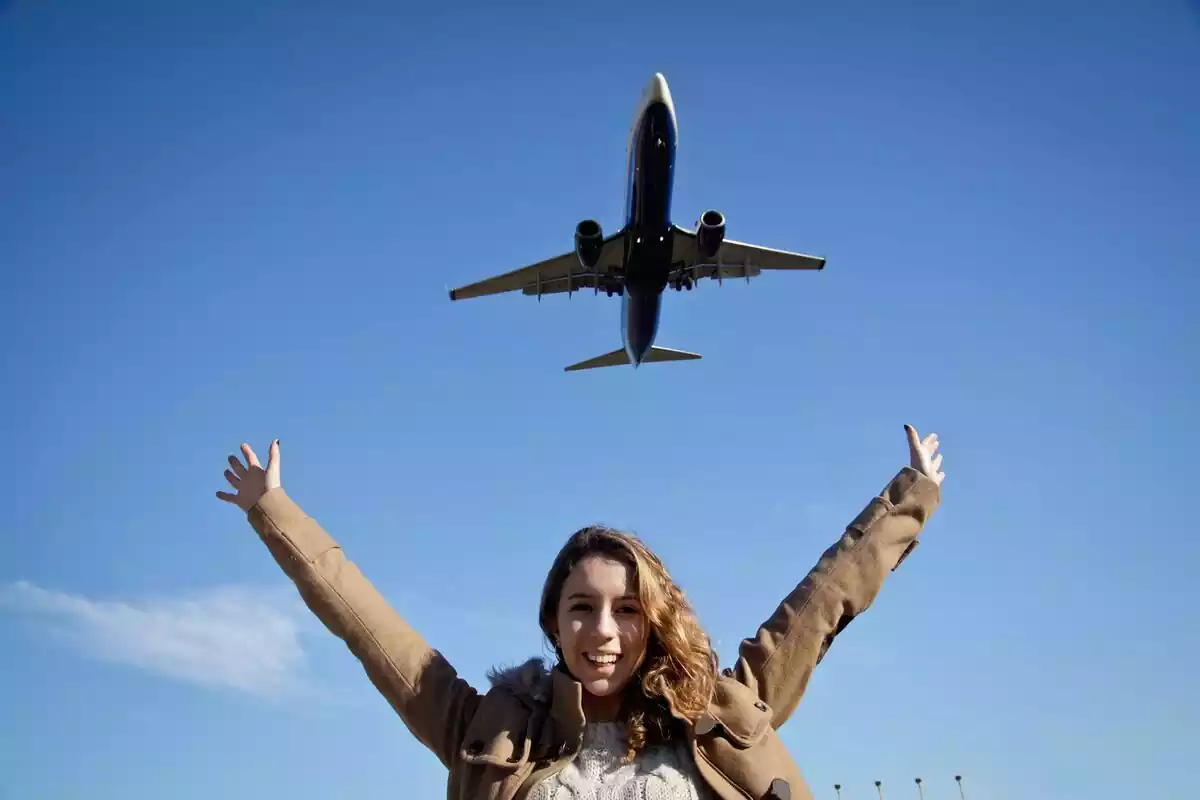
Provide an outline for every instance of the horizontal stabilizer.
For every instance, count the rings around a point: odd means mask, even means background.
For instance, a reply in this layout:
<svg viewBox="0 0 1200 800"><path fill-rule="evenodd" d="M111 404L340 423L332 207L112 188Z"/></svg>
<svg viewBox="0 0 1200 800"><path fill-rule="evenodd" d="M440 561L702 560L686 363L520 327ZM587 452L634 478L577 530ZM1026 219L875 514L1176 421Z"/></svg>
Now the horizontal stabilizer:
<svg viewBox="0 0 1200 800"><path fill-rule="evenodd" d="M653 346L644 360L644 363L692 360L700 359L701 355L681 350Z"/></svg>
<svg viewBox="0 0 1200 800"><path fill-rule="evenodd" d="M627 365L630 361L624 349L619 349L609 353L566 367L564 371L576 371L604 367ZM674 349L652 346L642 363L693 360L702 358L699 354Z"/></svg>

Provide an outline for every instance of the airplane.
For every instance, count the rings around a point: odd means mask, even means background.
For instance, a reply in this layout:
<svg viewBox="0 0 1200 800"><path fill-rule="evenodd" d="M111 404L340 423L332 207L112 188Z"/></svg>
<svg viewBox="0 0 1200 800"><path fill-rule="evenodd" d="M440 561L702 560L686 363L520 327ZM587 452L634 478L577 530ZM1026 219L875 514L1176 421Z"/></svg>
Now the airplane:
<svg viewBox="0 0 1200 800"><path fill-rule="evenodd" d="M671 223L671 207L678 138L676 114L668 84L661 72L655 74L642 91L628 138L626 157L627 172L624 226L605 238L599 222L587 218L576 225L573 251L448 291L451 301L518 291L541 300L542 295L587 289L621 297L622 348L564 368L567 372L613 366L700 359L700 354L656 346L663 292L669 286L676 291L689 290L701 279L743 278L748 282L764 270L823 270L826 258L768 248L725 238L726 222L719 210L705 210L692 231Z"/></svg>

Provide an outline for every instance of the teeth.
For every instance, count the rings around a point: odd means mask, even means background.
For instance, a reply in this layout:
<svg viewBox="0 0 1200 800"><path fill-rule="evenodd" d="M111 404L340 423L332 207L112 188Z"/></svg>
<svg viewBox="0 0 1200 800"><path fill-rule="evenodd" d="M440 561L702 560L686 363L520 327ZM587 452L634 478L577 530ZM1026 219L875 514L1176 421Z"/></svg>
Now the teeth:
<svg viewBox="0 0 1200 800"><path fill-rule="evenodd" d="M620 656L611 654L601 655L593 655L589 654L587 658L594 663L601 664L615 664L619 657Z"/></svg>

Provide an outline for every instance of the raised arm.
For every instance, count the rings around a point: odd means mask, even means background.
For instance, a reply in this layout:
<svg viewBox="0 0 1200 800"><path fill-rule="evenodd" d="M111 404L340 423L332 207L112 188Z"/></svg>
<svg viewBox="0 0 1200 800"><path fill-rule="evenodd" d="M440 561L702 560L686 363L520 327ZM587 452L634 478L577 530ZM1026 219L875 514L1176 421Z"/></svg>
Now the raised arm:
<svg viewBox="0 0 1200 800"><path fill-rule="evenodd" d="M466 726L480 701L477 692L455 672L451 665L396 613L323 528L290 499L280 485L278 440L271 445L267 469L262 469L250 446L242 444L246 465L231 455L225 476L238 493L216 492L219 498L239 506L285 574L293 581L307 606L332 633L344 641L363 666L369 678L416 738L436 754L446 767L455 758Z"/></svg>
<svg viewBox="0 0 1200 800"><path fill-rule="evenodd" d="M773 725L778 728L791 716L803 695L812 671L824 656L834 637L873 602L885 579L916 546L918 534L940 501L941 455L934 456L938 439L932 434L921 442L912 428L905 425L910 447L911 465L903 468L848 526L839 540L826 550L815 566L752 637L741 641L737 663L725 673L750 686L773 711Z"/></svg>

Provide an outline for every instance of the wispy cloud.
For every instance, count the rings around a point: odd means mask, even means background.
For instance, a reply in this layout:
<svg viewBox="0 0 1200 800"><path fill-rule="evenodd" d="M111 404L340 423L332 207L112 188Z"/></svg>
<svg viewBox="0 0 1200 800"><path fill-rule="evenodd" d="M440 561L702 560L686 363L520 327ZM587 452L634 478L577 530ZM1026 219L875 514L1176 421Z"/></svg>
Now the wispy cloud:
<svg viewBox="0 0 1200 800"><path fill-rule="evenodd" d="M305 660L298 636L304 624L295 598L283 592L242 587L221 587L186 596L130 600L98 599L42 588L25 581L0 586L0 605L46 624L45 630L95 659L133 666L162 676L215 688L227 688L262 696L273 696L299 687L298 673Z"/></svg>

